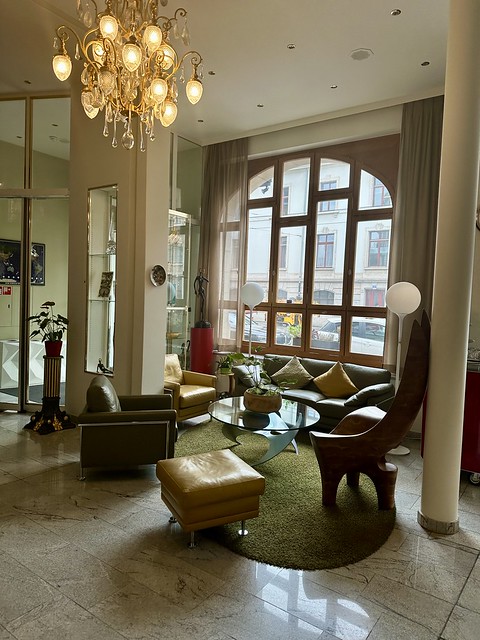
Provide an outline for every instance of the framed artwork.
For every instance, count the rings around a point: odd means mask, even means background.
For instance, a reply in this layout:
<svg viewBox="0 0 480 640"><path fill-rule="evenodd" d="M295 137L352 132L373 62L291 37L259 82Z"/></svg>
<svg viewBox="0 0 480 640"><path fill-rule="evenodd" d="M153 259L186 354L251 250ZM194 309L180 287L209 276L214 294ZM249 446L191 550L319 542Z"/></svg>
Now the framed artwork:
<svg viewBox="0 0 480 640"><path fill-rule="evenodd" d="M15 284L20 284L20 271L21 245L20 241L4 240L0 240L0 281ZM31 243L31 285L45 285L45 243Z"/></svg>

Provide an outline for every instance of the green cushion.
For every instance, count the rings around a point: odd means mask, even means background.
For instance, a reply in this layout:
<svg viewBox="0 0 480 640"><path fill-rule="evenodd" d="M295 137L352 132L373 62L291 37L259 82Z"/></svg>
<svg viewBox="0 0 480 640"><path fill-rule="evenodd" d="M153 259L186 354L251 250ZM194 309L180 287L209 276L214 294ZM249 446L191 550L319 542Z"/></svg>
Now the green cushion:
<svg viewBox="0 0 480 640"><path fill-rule="evenodd" d="M120 403L116 391L108 378L102 374L93 378L87 391L87 408L89 412L117 412L121 411Z"/></svg>
<svg viewBox="0 0 480 640"><path fill-rule="evenodd" d="M300 389L306 385L313 378L303 366L295 355L288 363L272 376L272 378L277 385L287 389Z"/></svg>

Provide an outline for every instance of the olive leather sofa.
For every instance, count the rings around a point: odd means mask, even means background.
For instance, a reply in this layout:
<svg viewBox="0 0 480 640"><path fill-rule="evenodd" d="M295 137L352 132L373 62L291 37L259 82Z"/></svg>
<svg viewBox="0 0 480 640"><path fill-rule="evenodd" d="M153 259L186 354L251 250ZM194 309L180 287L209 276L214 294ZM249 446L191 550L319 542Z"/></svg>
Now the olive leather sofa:
<svg viewBox="0 0 480 640"><path fill-rule="evenodd" d="M298 357L299 361L313 378L303 388L289 389L283 389L282 394L283 398L300 402L316 409L320 414L320 421L314 426L315 430L329 432L349 413L361 407L372 406L379 406L386 411L394 399L395 393L394 385L391 380L391 374L387 369L347 363L342 363L345 372L359 391L348 397L341 398L329 397L324 396L314 383L313 379L329 371L335 363L331 361ZM252 379L245 365L235 365L232 369L235 379L234 395L241 396L247 388L253 386ZM273 355L265 354L263 358L263 367L270 379L293 358L288 355ZM276 386L272 379L271 385Z"/></svg>

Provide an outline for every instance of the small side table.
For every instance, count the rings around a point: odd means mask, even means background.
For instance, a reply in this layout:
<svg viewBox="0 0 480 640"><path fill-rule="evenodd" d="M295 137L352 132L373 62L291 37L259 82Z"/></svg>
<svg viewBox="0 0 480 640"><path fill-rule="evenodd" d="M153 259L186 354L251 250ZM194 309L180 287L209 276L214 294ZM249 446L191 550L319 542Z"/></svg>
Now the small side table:
<svg viewBox="0 0 480 640"><path fill-rule="evenodd" d="M227 375L229 378L229 382L228 380L229 385L228 392L224 392L220 394L219 399L222 399L228 397L232 397L234 393L235 383L235 377L234 373L224 374L220 373L217 375L221 375L223 376Z"/></svg>
<svg viewBox="0 0 480 640"><path fill-rule="evenodd" d="M32 430L42 435L68 428L74 428L76 425L71 420L65 411L61 411L59 406L60 398L60 380L62 356L44 356L44 381L43 388L42 409L31 416L30 421L26 424L24 428Z"/></svg>

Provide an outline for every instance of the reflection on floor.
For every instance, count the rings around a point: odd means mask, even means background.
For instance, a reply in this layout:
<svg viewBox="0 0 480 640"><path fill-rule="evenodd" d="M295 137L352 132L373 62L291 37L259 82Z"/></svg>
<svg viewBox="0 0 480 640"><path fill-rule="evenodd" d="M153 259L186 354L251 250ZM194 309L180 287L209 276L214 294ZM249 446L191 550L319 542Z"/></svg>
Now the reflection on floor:
<svg viewBox="0 0 480 640"><path fill-rule="evenodd" d="M87 482L78 482L79 430L74 429L42 436L22 428L29 416L6 412L0 414L0 639L55 638L108 640L168 638L172 640L304 640L404 640L478 640L480 624L480 487L471 486L464 476L460 487L460 532L453 536L431 536L416 523L423 469L418 440L408 440L411 455L394 458L400 469L397 487L397 525L389 540L377 553L362 562L333 571L303 572L262 565L238 556L204 538L194 551L187 548L188 537L175 525L168 525L168 513L161 501L154 466L127 472L89 474Z"/></svg>
<svg viewBox="0 0 480 640"><path fill-rule="evenodd" d="M0 389L0 402L15 403L18 401L18 388L7 388L3 389ZM30 402L41 404L43 396L43 384L39 385L30 385L28 391L28 398ZM62 406L65 402L65 382L60 382L60 403Z"/></svg>

